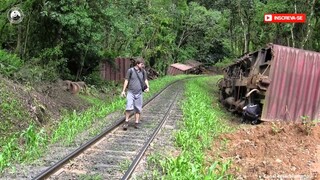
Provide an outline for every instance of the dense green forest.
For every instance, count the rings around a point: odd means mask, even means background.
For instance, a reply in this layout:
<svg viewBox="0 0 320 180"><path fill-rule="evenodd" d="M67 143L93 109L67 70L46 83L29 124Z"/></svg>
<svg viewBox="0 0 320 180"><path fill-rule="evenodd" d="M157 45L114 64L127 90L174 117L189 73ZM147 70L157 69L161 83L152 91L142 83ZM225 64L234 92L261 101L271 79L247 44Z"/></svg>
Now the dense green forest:
<svg viewBox="0 0 320 180"><path fill-rule="evenodd" d="M83 80L94 82L99 76L99 62L117 57L135 57L140 56L146 59L147 64L163 74L170 63L193 59L203 62L207 65L212 65L219 61L232 59L245 53L253 51L264 46L268 43L273 43L316 51L320 51L320 0L177 0L115 0L111 1L99 0L92 1L82 0L42 0L2 0L0 6L0 41L1 45L0 54L0 74L22 81L50 81L60 78L64 79ZM304 13L308 16L306 23L263 23L264 13ZM7 18L9 10L14 7L19 7L23 12L24 17L22 22L18 24L11 24Z"/></svg>

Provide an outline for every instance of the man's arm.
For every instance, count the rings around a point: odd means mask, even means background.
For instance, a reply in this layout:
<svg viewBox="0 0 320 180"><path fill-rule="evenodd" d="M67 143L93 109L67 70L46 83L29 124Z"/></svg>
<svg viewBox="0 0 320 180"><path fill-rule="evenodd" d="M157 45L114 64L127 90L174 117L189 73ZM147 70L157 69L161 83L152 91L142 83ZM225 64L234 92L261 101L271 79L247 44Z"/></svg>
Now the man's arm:
<svg viewBox="0 0 320 180"><path fill-rule="evenodd" d="M125 92L126 89L128 84L128 80L126 79L125 79L123 87L123 90L121 91Z"/></svg>
<svg viewBox="0 0 320 180"><path fill-rule="evenodd" d="M147 86L148 87L145 91L145 92L149 92L149 84L147 79L146 78L145 83Z"/></svg>
<svg viewBox="0 0 320 180"><path fill-rule="evenodd" d="M121 96L125 97L125 91L127 87L128 83L128 81L129 80L125 79L122 92L121 95Z"/></svg>
<svg viewBox="0 0 320 180"><path fill-rule="evenodd" d="M123 89L121 93L121 96L125 97L126 93L125 95L125 91L128 85L129 80L131 77L131 70L129 69L128 68L125 79L123 86Z"/></svg>
<svg viewBox="0 0 320 180"><path fill-rule="evenodd" d="M144 71L146 79L145 77L145 83L147 86L148 88L143 92L149 92L149 83L147 78L147 74L146 71Z"/></svg>

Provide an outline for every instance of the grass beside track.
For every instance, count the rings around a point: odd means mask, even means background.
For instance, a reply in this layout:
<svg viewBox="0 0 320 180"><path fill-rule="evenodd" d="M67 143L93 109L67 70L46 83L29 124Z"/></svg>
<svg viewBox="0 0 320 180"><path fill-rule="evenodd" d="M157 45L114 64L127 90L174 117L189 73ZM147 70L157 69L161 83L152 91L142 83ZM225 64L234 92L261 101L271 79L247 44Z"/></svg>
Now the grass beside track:
<svg viewBox="0 0 320 180"><path fill-rule="evenodd" d="M176 144L181 151L180 155L173 157L167 157L164 159L159 158L158 161L153 161L161 172L157 170L153 172L153 175L157 175L163 179L224 179L233 179L232 175L226 174L231 162L222 162L206 159L205 153L209 148L213 139L219 134L232 131L234 129L227 125L226 119L231 115L228 115L217 106L213 106L213 104L217 104L218 98L213 95L212 91L216 89L215 82L219 79L218 75L214 77L202 77L189 80L186 84L185 100L182 105L183 115L183 124L181 129L176 133ZM208 161L212 164L210 166L206 165Z"/></svg>
<svg viewBox="0 0 320 180"><path fill-rule="evenodd" d="M0 172L3 172L4 169L12 164L30 162L42 156L47 149L48 145L57 142L67 145L74 141L78 134L89 128L94 123L100 119L113 112L124 109L125 105L125 98L121 98L119 93L119 96L110 102L92 97L84 97L94 104L91 108L83 112L76 112L66 113L57 124L53 124L50 129L45 129L42 127L38 127L34 124L30 124L29 127L22 132L8 137L1 142L0 155ZM149 99L168 84L176 80L185 78L187 76L168 76L151 81L150 82L150 92L144 95L145 100Z"/></svg>

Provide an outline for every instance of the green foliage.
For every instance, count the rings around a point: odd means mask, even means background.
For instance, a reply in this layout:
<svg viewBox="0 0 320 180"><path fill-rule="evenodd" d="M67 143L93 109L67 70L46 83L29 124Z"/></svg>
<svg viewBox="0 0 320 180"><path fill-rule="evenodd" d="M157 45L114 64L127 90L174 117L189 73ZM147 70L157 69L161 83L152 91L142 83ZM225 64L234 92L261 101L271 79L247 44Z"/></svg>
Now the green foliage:
<svg viewBox="0 0 320 180"><path fill-rule="evenodd" d="M20 103L19 100L15 99L13 94L8 91L4 90L1 93L1 101L0 106L1 116L8 118L13 119L17 118L22 120L23 119L25 114L21 112L23 109L21 105L21 101Z"/></svg>
<svg viewBox="0 0 320 180"><path fill-rule="evenodd" d="M211 142L215 136L223 132L231 131L231 128L224 123L222 119L224 116L220 110L212 108L212 97L209 93L212 87L207 82L212 82L213 78L198 78L187 82L186 88L186 97L188 97L182 106L184 117L184 128L178 132L176 136L176 142L183 152L177 157L168 157L164 160L160 162L164 174L167 174L162 178L167 179L232 179L232 175L228 175L227 171L231 162L224 162L214 161L210 167L206 167L204 162L209 160L205 160L205 150L209 148Z"/></svg>
<svg viewBox="0 0 320 180"><path fill-rule="evenodd" d="M96 71L92 71L94 72L92 73L86 77L84 77L85 82L87 82L87 84L91 84L98 88L100 88L106 86L108 82L107 82L101 78L101 75L99 71L97 69Z"/></svg>
<svg viewBox="0 0 320 180"><path fill-rule="evenodd" d="M0 159L0 172L2 172L5 167L10 166L12 160L15 159L19 159L20 157L20 152L18 147L17 138L15 137L13 137L9 139L6 144L1 146Z"/></svg>
<svg viewBox="0 0 320 180"><path fill-rule="evenodd" d="M105 115L115 111L123 107L124 100L119 97L118 97L111 103L109 102L107 103L103 101L92 101L98 103L96 104L85 112L83 113L77 113L75 110L74 112L70 114L66 114L59 124L52 137L52 142L56 142L63 139L63 143L68 144L72 143L77 134L83 131L84 130L93 123L95 119L99 118L103 118Z"/></svg>
<svg viewBox="0 0 320 180"><path fill-rule="evenodd" d="M37 129L35 125L31 124L29 127L20 134L20 138L24 143L23 153L21 153L22 155L21 160L27 160L31 159L31 160L35 159L40 156L43 151L43 146L44 148L48 141L48 138L44 129L38 130Z"/></svg>
<svg viewBox="0 0 320 180"><path fill-rule="evenodd" d="M82 180L103 180L104 179L102 175L98 174L94 175L90 175L84 174L86 175L80 175L79 179Z"/></svg>
<svg viewBox="0 0 320 180"><path fill-rule="evenodd" d="M182 52L178 54L178 60L182 61L194 58L199 59L203 61L216 61L217 59L212 60L212 58L218 50L216 44L221 41L222 41L225 36L225 28L218 23L222 20L221 12L206 8L194 2L191 2L188 7L187 11L183 12L186 13L181 18L181 23L178 27L179 35L177 38L178 44L178 52Z"/></svg>
<svg viewBox="0 0 320 180"><path fill-rule="evenodd" d="M319 16L315 16L319 11L319 1L314 0L308 1L295 1L283 0L285 1L273 0L268 1L262 0L251 0L247 1L245 0L227 1L219 0L208 3L208 1L199 0L204 7L215 9L225 13L223 14L225 21L221 23L226 24L226 30L224 41L228 41L231 49L236 56L240 55L244 53L245 37L249 43L249 52L253 51L264 46L268 43L272 43L294 47L302 48L303 44L305 49L309 49L319 51L317 44L319 44L319 39L314 38L318 34L315 29L319 26ZM297 24L293 23L264 23L264 14L268 13L305 13L307 16L307 23L301 23Z"/></svg>
<svg viewBox="0 0 320 180"><path fill-rule="evenodd" d="M57 45L56 47L52 48L48 48L41 50L41 54L40 52L38 58L33 58L29 60L29 63L25 63L25 65L15 74L14 78L22 82L38 83L43 81L47 81L51 82L54 81L59 78L65 76L65 74L69 74L68 70L66 67L66 59L62 58L63 52L61 49L61 45Z"/></svg>
<svg viewBox="0 0 320 180"><path fill-rule="evenodd" d="M19 139L16 133L10 137L7 137L4 144L1 143L0 156L0 172L2 172L6 167L10 166L13 161L17 161L22 162L36 159L40 156L43 151L43 147L45 146L47 142L47 138L46 134L44 130L37 131L35 125L31 125L21 133Z"/></svg>
<svg viewBox="0 0 320 180"><path fill-rule="evenodd" d="M56 68L54 66L50 66L51 63L50 63L44 67L43 65L39 65L37 64L37 60L34 60L34 62L32 62L36 64L26 64L21 70L16 73L14 78L20 81L25 83L29 83L33 84L34 83L38 83L44 81L53 81L57 79L58 79L59 75L57 72Z"/></svg>
<svg viewBox="0 0 320 180"><path fill-rule="evenodd" d="M280 123L278 123L272 122L272 128L271 126L272 132L274 135L275 135L283 131L283 128Z"/></svg>
<svg viewBox="0 0 320 180"><path fill-rule="evenodd" d="M76 79L77 79L84 75L83 69L85 66L91 68L95 68L98 64L101 53L101 42L103 29L101 24L94 19L99 15L95 12L100 9L93 9L98 7L98 2L94 3L90 3L85 1L79 3L79 1L61 1L58 3L52 2L48 2L44 12L44 16L57 23L57 28L59 29L63 28L65 30L60 33L61 40L58 41L61 43L61 50L72 74L76 75ZM69 66L72 65L72 68Z"/></svg>
<svg viewBox="0 0 320 180"><path fill-rule="evenodd" d="M112 1L80 1L76 0L66 1L50 1L28 0L22 2L17 5L24 11L25 17L23 22L18 25L10 25L6 18L7 10L16 4L16 0L7 0L0 4L0 42L4 49L16 54L26 62L39 66L36 71L55 72L48 77L49 81L57 76L64 79L81 79L90 75L99 65L100 60L106 58L112 59L116 57L133 57L142 56L148 61L152 60L152 66L161 74L165 74L167 66L174 62L183 62L190 59L195 59L208 64L213 64L226 57L242 55L246 50L251 51L264 47L268 42L319 51L320 47L318 30L320 26L319 15L319 1L313 0L305 2L300 1L256 0L245 1L247 0L225 1L221 0L211 1L198 0L194 1L181 0L177 1L165 1L161 0L145 1L141 0L129 1L124 0ZM281 24L263 23L264 13L296 13L306 13L308 22L303 24ZM37 62L41 58L41 65ZM26 70L32 74L32 70Z"/></svg>
<svg viewBox="0 0 320 180"><path fill-rule="evenodd" d="M219 61L220 62L215 63L215 65L213 66L220 68L224 68L232 64L233 62L234 64L234 60L230 58L225 57L224 59Z"/></svg>
<svg viewBox="0 0 320 180"><path fill-rule="evenodd" d="M5 51L0 49L0 74L5 75L3 76L11 77L22 67L23 63L21 59L15 55L13 54L8 53Z"/></svg>
<svg viewBox="0 0 320 180"><path fill-rule="evenodd" d="M317 125L318 121L314 120L309 120L311 119L307 116L303 116L301 117L303 126L303 131L304 131L306 135L311 135L313 128Z"/></svg>
<svg viewBox="0 0 320 180"><path fill-rule="evenodd" d="M15 87L9 86L4 82L0 82L0 117L1 121L0 132L0 137L1 139L3 135L8 136L8 137L12 135L12 132L15 128L16 124L22 125L27 123L26 122L30 119L29 113L28 115L27 109L24 109L23 102L20 101L17 97L12 90ZM1 142L0 145L1 147Z"/></svg>

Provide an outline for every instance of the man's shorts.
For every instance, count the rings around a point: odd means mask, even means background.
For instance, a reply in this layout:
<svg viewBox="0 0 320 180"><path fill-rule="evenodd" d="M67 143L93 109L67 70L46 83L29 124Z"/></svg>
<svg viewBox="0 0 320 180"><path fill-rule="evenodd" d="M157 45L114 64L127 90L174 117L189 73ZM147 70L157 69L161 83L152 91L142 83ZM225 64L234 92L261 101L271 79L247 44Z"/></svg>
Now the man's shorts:
<svg viewBox="0 0 320 180"><path fill-rule="evenodd" d="M136 94L131 93L133 92L128 91L126 99L127 99L126 110L133 110L137 113L140 113L142 111L142 107L143 101L142 93Z"/></svg>

